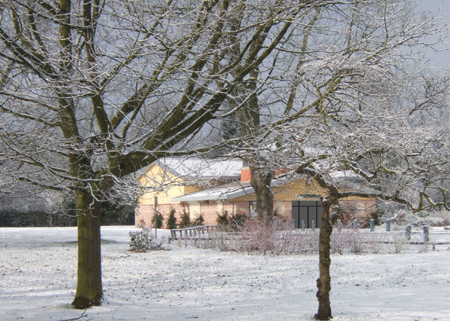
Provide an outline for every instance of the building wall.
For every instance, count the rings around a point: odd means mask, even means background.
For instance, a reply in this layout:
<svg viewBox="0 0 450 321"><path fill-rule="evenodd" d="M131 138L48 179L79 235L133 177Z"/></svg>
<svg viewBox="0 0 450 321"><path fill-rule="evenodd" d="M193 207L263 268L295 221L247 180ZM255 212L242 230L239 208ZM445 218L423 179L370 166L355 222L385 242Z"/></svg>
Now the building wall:
<svg viewBox="0 0 450 321"><path fill-rule="evenodd" d="M166 191L157 193L146 193L141 197L139 206L136 210L136 218L135 222L136 226L142 225L148 227L152 227L151 220L154 214L154 195L158 196L158 210L164 217L163 227L165 228L170 213L174 208L177 221L179 224L181 215L185 212L190 214L191 222L200 214L204 217L204 224L212 225L217 223L217 214L227 211L229 215L234 214L242 214L250 217L250 204L256 201L256 194L247 195L224 202L214 202L208 201L185 203L171 203L171 198L187 194L202 189L197 186L184 186L180 185L174 186L168 186ZM292 201L303 200L319 201L320 197L326 195L325 191L319 187L318 183L310 179L300 179L273 189L274 195L274 209L278 215L289 221L292 221ZM350 197L339 201L341 208L348 211L353 211L356 218L363 218L376 211L376 203L375 199L368 199L357 197ZM152 166L147 172L147 181L141 181L142 184L150 184L158 179L162 182L177 182L181 183L177 178L170 173L168 173L158 166Z"/></svg>
<svg viewBox="0 0 450 321"><path fill-rule="evenodd" d="M179 223L184 212L189 213L191 221L193 221L201 214L204 220L204 225L213 225L217 224L218 213L226 211L231 215L233 212L233 204L229 203L215 202L193 202L194 204L185 203L169 204L158 204L158 212L163 215L163 228L166 228L167 220L172 210L175 210L175 217L178 223ZM137 227L141 226L152 227L152 219L154 215L155 208L153 204L149 205L141 205L136 208L135 215L135 226Z"/></svg>
<svg viewBox="0 0 450 321"><path fill-rule="evenodd" d="M219 214L224 213L225 211L230 214L232 213L233 209L233 204L231 204L227 202L217 201L219 202L201 202L201 214L204 219L204 224L207 225L213 225L217 224L218 213Z"/></svg>
<svg viewBox="0 0 450 321"><path fill-rule="evenodd" d="M176 197L191 193L202 189L200 186L194 185L185 186L185 182L171 173L156 165L151 165L144 174L139 177L138 180L141 185L150 187L162 191L156 192L149 192L142 195L139 199L139 205L154 205L154 197L157 196L159 204L171 204L170 199Z"/></svg>
<svg viewBox="0 0 450 321"><path fill-rule="evenodd" d="M343 199L339 201L340 209L341 207L341 212L345 213L352 214L358 219L365 219L370 218L370 214L377 212L376 203L376 199L368 199L357 197Z"/></svg>
<svg viewBox="0 0 450 321"><path fill-rule="evenodd" d="M158 211L163 217L163 228L166 228L167 220L172 210L175 210L175 217L178 223L179 223L184 212L190 213L189 204L185 203L179 203L177 204L158 204ZM154 215L155 211L154 205L139 205L135 211L135 226L138 227L142 226L149 227L153 227L152 223L152 219Z"/></svg>

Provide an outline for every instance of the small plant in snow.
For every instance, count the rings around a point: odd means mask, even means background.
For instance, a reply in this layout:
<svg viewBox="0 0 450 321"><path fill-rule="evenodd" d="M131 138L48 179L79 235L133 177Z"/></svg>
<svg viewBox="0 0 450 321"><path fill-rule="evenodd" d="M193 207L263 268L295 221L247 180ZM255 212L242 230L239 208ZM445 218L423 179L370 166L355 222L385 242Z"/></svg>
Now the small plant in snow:
<svg viewBox="0 0 450 321"><path fill-rule="evenodd" d="M391 233L392 238L393 242L392 244L393 244L394 253L398 254L403 252L404 250L407 246L409 242L405 235L401 233Z"/></svg>
<svg viewBox="0 0 450 321"><path fill-rule="evenodd" d="M163 239L159 240L159 241L155 238L154 238L152 233L150 229L143 226L139 231L129 232L130 239L130 243L131 251L136 252L145 252L155 250L162 250Z"/></svg>
<svg viewBox="0 0 450 321"><path fill-rule="evenodd" d="M338 253L342 255L343 255L345 250L347 246L347 241L348 235L345 230L340 231L342 232L336 231L334 231L331 236L331 251L334 253Z"/></svg>
<svg viewBox="0 0 450 321"><path fill-rule="evenodd" d="M355 255L361 254L366 251L367 247L365 241L365 236L357 231L353 230L348 230L350 231L346 234L348 235L347 242L348 249L350 253L357 254Z"/></svg>

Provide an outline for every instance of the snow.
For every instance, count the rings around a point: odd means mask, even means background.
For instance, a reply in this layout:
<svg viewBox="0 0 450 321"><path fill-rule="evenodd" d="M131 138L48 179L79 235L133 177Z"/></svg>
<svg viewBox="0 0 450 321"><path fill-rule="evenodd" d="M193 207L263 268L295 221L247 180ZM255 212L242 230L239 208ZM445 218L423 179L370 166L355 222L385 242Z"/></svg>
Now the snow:
<svg viewBox="0 0 450 321"><path fill-rule="evenodd" d="M237 159L217 158L217 159L187 158L168 157L159 159L156 163L172 172L180 177L187 178L199 178L206 179L228 177L240 177L242 168L244 164L243 160Z"/></svg>
<svg viewBox="0 0 450 321"><path fill-rule="evenodd" d="M315 281L318 276L318 255L266 256L250 255L193 248L174 241L168 246L170 250L145 253L133 253L129 251L128 233L135 228L125 227L102 227L103 276L105 300L102 306L83 311L72 309L70 303L74 296L76 283L76 228L0 228L1 261L0 266L0 320L66 320L82 317L78 320L311 320L317 309ZM435 249L420 253L415 248L406 251L402 254L332 254L332 287L331 298L334 320L448 320L450 313L450 252L447 244L440 244ZM450 234L439 231L440 242L450 242ZM168 231L159 230L157 235L162 235ZM434 235L432 230L430 236L432 242Z"/></svg>

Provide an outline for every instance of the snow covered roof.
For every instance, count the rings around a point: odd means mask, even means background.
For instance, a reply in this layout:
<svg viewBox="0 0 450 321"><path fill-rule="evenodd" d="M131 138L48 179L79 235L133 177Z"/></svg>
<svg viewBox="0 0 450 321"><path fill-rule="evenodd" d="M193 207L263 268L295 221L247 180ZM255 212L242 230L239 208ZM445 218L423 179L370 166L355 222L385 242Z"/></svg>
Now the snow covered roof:
<svg viewBox="0 0 450 321"><path fill-rule="evenodd" d="M239 181L235 182L206 188L202 190L181 196L176 197L171 199L172 202L185 202L206 201L229 200L246 195L254 194L254 189L250 184L250 182L243 182ZM338 186L342 188L346 188L369 194L378 194L379 192L367 186L364 186L364 181L362 177L352 172L336 171L330 175ZM271 182L271 188L281 186L287 183L295 180L304 178L306 175L295 174L297 175L284 175L276 179Z"/></svg>
<svg viewBox="0 0 450 321"><path fill-rule="evenodd" d="M240 178L241 172L241 168L244 167L244 161L234 158L217 158L213 159L168 157L166 158L161 158L154 163L177 176L181 178L190 179L194 178L199 179Z"/></svg>
<svg viewBox="0 0 450 321"><path fill-rule="evenodd" d="M210 187L203 190L181 196L177 197L171 199L172 202L181 202L202 201L206 201L227 200L254 193L254 189L249 182L234 182L232 183Z"/></svg>
<svg viewBox="0 0 450 321"><path fill-rule="evenodd" d="M171 199L172 202L181 202L204 201L208 201L227 200L254 193L254 189L247 180L246 182L235 182L218 186L209 187L203 190L177 197ZM298 178L298 175L294 178L273 180L271 183L271 187L280 186L288 182Z"/></svg>

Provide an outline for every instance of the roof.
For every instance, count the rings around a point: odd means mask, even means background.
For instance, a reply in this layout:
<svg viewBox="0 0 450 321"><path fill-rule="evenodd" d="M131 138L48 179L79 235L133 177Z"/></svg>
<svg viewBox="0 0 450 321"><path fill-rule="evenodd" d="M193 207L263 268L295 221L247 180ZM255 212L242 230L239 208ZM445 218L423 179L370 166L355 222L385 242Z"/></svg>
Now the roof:
<svg viewBox="0 0 450 321"><path fill-rule="evenodd" d="M227 200L232 199L246 195L254 194L254 189L248 181L244 182L238 181L240 182L235 182L206 188L206 189L181 196L177 197L171 199L172 202L181 202L204 201L208 201ZM272 180L271 187L280 186L288 182L299 178L300 174L295 176L288 179L280 179Z"/></svg>
<svg viewBox="0 0 450 321"><path fill-rule="evenodd" d="M250 182L243 182L239 181L232 183L209 187L199 191L176 197L171 199L172 202L185 202L206 201L229 200L246 195L254 194L254 189L250 184ZM340 188L347 188L369 194L377 194L380 192L364 185L365 182L361 176L349 171L336 171L331 174L333 180ZM271 181L271 188L281 186L289 182L306 177L300 174L296 175L284 175L276 179Z"/></svg>
<svg viewBox="0 0 450 321"><path fill-rule="evenodd" d="M213 159L193 158L186 158L168 157L166 158L162 158L152 163L158 165L165 170L181 178L188 179L206 179L210 180L212 179L235 178L240 178L241 172L241 168L244 167L244 161L234 158L217 158Z"/></svg>
<svg viewBox="0 0 450 321"><path fill-rule="evenodd" d="M250 182L234 182L232 183L210 187L203 190L181 196L177 197L171 199L172 202L181 202L202 201L206 201L227 200L254 193L254 189L250 184Z"/></svg>

